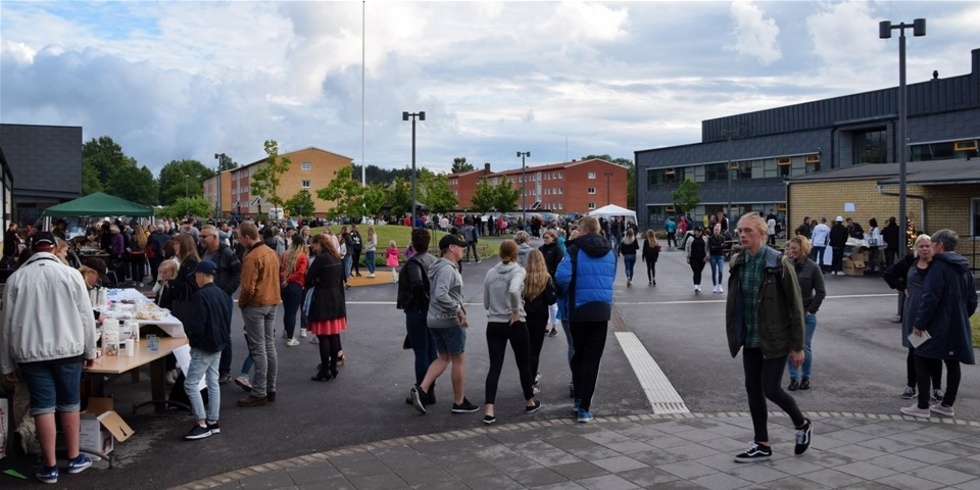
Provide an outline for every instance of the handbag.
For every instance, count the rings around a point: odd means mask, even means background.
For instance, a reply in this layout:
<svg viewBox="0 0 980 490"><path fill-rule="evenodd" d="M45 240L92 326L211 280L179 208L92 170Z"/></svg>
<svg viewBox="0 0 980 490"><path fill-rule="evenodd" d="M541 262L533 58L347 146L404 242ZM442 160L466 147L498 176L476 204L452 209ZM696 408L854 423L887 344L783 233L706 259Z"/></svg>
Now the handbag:
<svg viewBox="0 0 980 490"><path fill-rule="evenodd" d="M408 334L406 334L404 338L402 347L404 350L408 350L412 349L412 345Z"/></svg>

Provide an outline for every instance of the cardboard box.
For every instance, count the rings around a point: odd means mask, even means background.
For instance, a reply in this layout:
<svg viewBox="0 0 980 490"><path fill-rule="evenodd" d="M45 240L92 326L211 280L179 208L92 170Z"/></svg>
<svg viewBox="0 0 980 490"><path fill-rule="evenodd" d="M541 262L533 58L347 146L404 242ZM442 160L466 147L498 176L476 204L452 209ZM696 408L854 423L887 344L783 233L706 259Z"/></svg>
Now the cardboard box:
<svg viewBox="0 0 980 490"><path fill-rule="evenodd" d="M80 422L80 448L108 455L114 448L114 439L122 442L128 439L135 431L126 423L118 413L113 410L113 402L111 398L99 398L93 397L89 399L86 411L81 413Z"/></svg>
<svg viewBox="0 0 980 490"><path fill-rule="evenodd" d="M861 252L857 252L853 253L848 257L852 260L856 262L867 262L868 258L868 254L865 250Z"/></svg>
<svg viewBox="0 0 980 490"><path fill-rule="evenodd" d="M843 270L844 274L850 276L863 276L866 267L865 262L861 261L852 260L851 258L844 258L842 262Z"/></svg>

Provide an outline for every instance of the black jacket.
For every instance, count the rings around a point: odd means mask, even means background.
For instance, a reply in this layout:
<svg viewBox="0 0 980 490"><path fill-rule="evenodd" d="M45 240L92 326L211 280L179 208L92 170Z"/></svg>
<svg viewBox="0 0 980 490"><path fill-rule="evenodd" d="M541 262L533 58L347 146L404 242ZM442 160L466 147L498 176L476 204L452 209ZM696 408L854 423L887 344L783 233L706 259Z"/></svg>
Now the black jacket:
<svg viewBox="0 0 980 490"><path fill-rule="evenodd" d="M845 226L841 223L837 223L831 229L829 236L829 245L833 248L845 248L848 237L848 232Z"/></svg>
<svg viewBox="0 0 980 490"><path fill-rule="evenodd" d="M344 268L342 262L329 254L324 253L317 256L308 270L305 279L305 287L314 289L313 297L307 314L309 321L322 321L346 317L346 305L344 285Z"/></svg>
<svg viewBox="0 0 980 490"><path fill-rule="evenodd" d="M913 255L909 254L904 259L896 261L893 265L885 269L881 276L892 289L904 292L907 288L907 274L910 267L916 262L917 258Z"/></svg>
<svg viewBox="0 0 980 490"><path fill-rule="evenodd" d="M191 318L183 326L191 347L213 353L222 351L230 340L230 331L233 303L231 297L212 283L201 288L194 294Z"/></svg>
<svg viewBox="0 0 980 490"><path fill-rule="evenodd" d="M353 231L349 234L351 245L351 253L360 253L363 247L362 241L362 237L358 231Z"/></svg>
<svg viewBox="0 0 980 490"><path fill-rule="evenodd" d="M235 291L239 288L241 275L241 262L235 252L228 245L221 244L217 252L210 260L215 263L217 270L214 282L218 287L230 296L234 295Z"/></svg>
<svg viewBox="0 0 980 490"><path fill-rule="evenodd" d="M655 245L651 244L650 240L645 240L644 242L642 256L643 261L655 263L657 262L661 250L661 246L659 244Z"/></svg>
<svg viewBox="0 0 980 490"><path fill-rule="evenodd" d="M435 258L427 252L414 254L402 268L399 278L396 307L408 311L417 311L423 313L428 311L430 292L430 287L428 277L428 268L435 262Z"/></svg>
<svg viewBox="0 0 980 490"><path fill-rule="evenodd" d="M624 242L620 244L620 254L628 254L635 255L639 249L639 241L635 237L632 243L628 244Z"/></svg>
<svg viewBox="0 0 980 490"><path fill-rule="evenodd" d="M898 252L899 246L899 228L897 224L891 223L882 229L882 237L886 244L886 251Z"/></svg>
<svg viewBox="0 0 980 490"><path fill-rule="evenodd" d="M549 275L554 278L559 264L563 260L564 255L560 247L556 241L553 241L549 244L545 244L538 248L543 255Z"/></svg>
<svg viewBox="0 0 980 490"><path fill-rule="evenodd" d="M524 307L528 324L532 323L541 324L546 323L549 316L549 306L556 303L557 299L557 290L550 277L544 290L534 298L529 298L525 297L525 303Z"/></svg>

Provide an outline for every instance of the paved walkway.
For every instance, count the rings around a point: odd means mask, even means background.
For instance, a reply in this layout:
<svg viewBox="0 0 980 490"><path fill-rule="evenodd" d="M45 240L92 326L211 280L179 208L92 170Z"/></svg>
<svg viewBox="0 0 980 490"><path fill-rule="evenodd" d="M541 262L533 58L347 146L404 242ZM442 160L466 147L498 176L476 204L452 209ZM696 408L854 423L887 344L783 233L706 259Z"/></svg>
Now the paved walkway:
<svg viewBox="0 0 980 490"><path fill-rule="evenodd" d="M745 488L806 489L837 488L980 489L980 422L932 418L927 421L900 415L813 412L808 414L814 422L814 438L808 453L799 457L793 455L793 431L789 419L780 414L771 413L770 430L774 451L773 460L751 464L734 463L733 455L745 449L752 437L751 420L747 413L723 413L597 417L593 424L577 424L571 418L517 423L368 443L237 470L179 487L185 489L221 488L270 489L505 489L516 488L569 489L694 488L727 489Z"/></svg>

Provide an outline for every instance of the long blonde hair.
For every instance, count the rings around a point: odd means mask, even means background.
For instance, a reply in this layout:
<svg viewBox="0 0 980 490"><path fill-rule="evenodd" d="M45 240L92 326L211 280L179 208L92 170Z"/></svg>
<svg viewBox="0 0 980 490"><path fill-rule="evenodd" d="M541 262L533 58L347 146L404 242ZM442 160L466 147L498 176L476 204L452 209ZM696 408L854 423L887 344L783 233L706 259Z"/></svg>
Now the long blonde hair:
<svg viewBox="0 0 980 490"><path fill-rule="evenodd" d="M296 269L298 258L302 255L307 253L307 246L302 236L298 234L293 236L291 246L283 255L283 279L288 278Z"/></svg>
<svg viewBox="0 0 980 490"><path fill-rule="evenodd" d="M525 264L526 274L524 288L524 294L526 299L532 300L540 295L546 288L550 280L550 276L542 253L537 249L532 249L529 253Z"/></svg>
<svg viewBox="0 0 980 490"><path fill-rule="evenodd" d="M654 230L648 230L646 233L646 241L649 242L651 247L655 247L659 245L658 241L656 237L656 234Z"/></svg>

